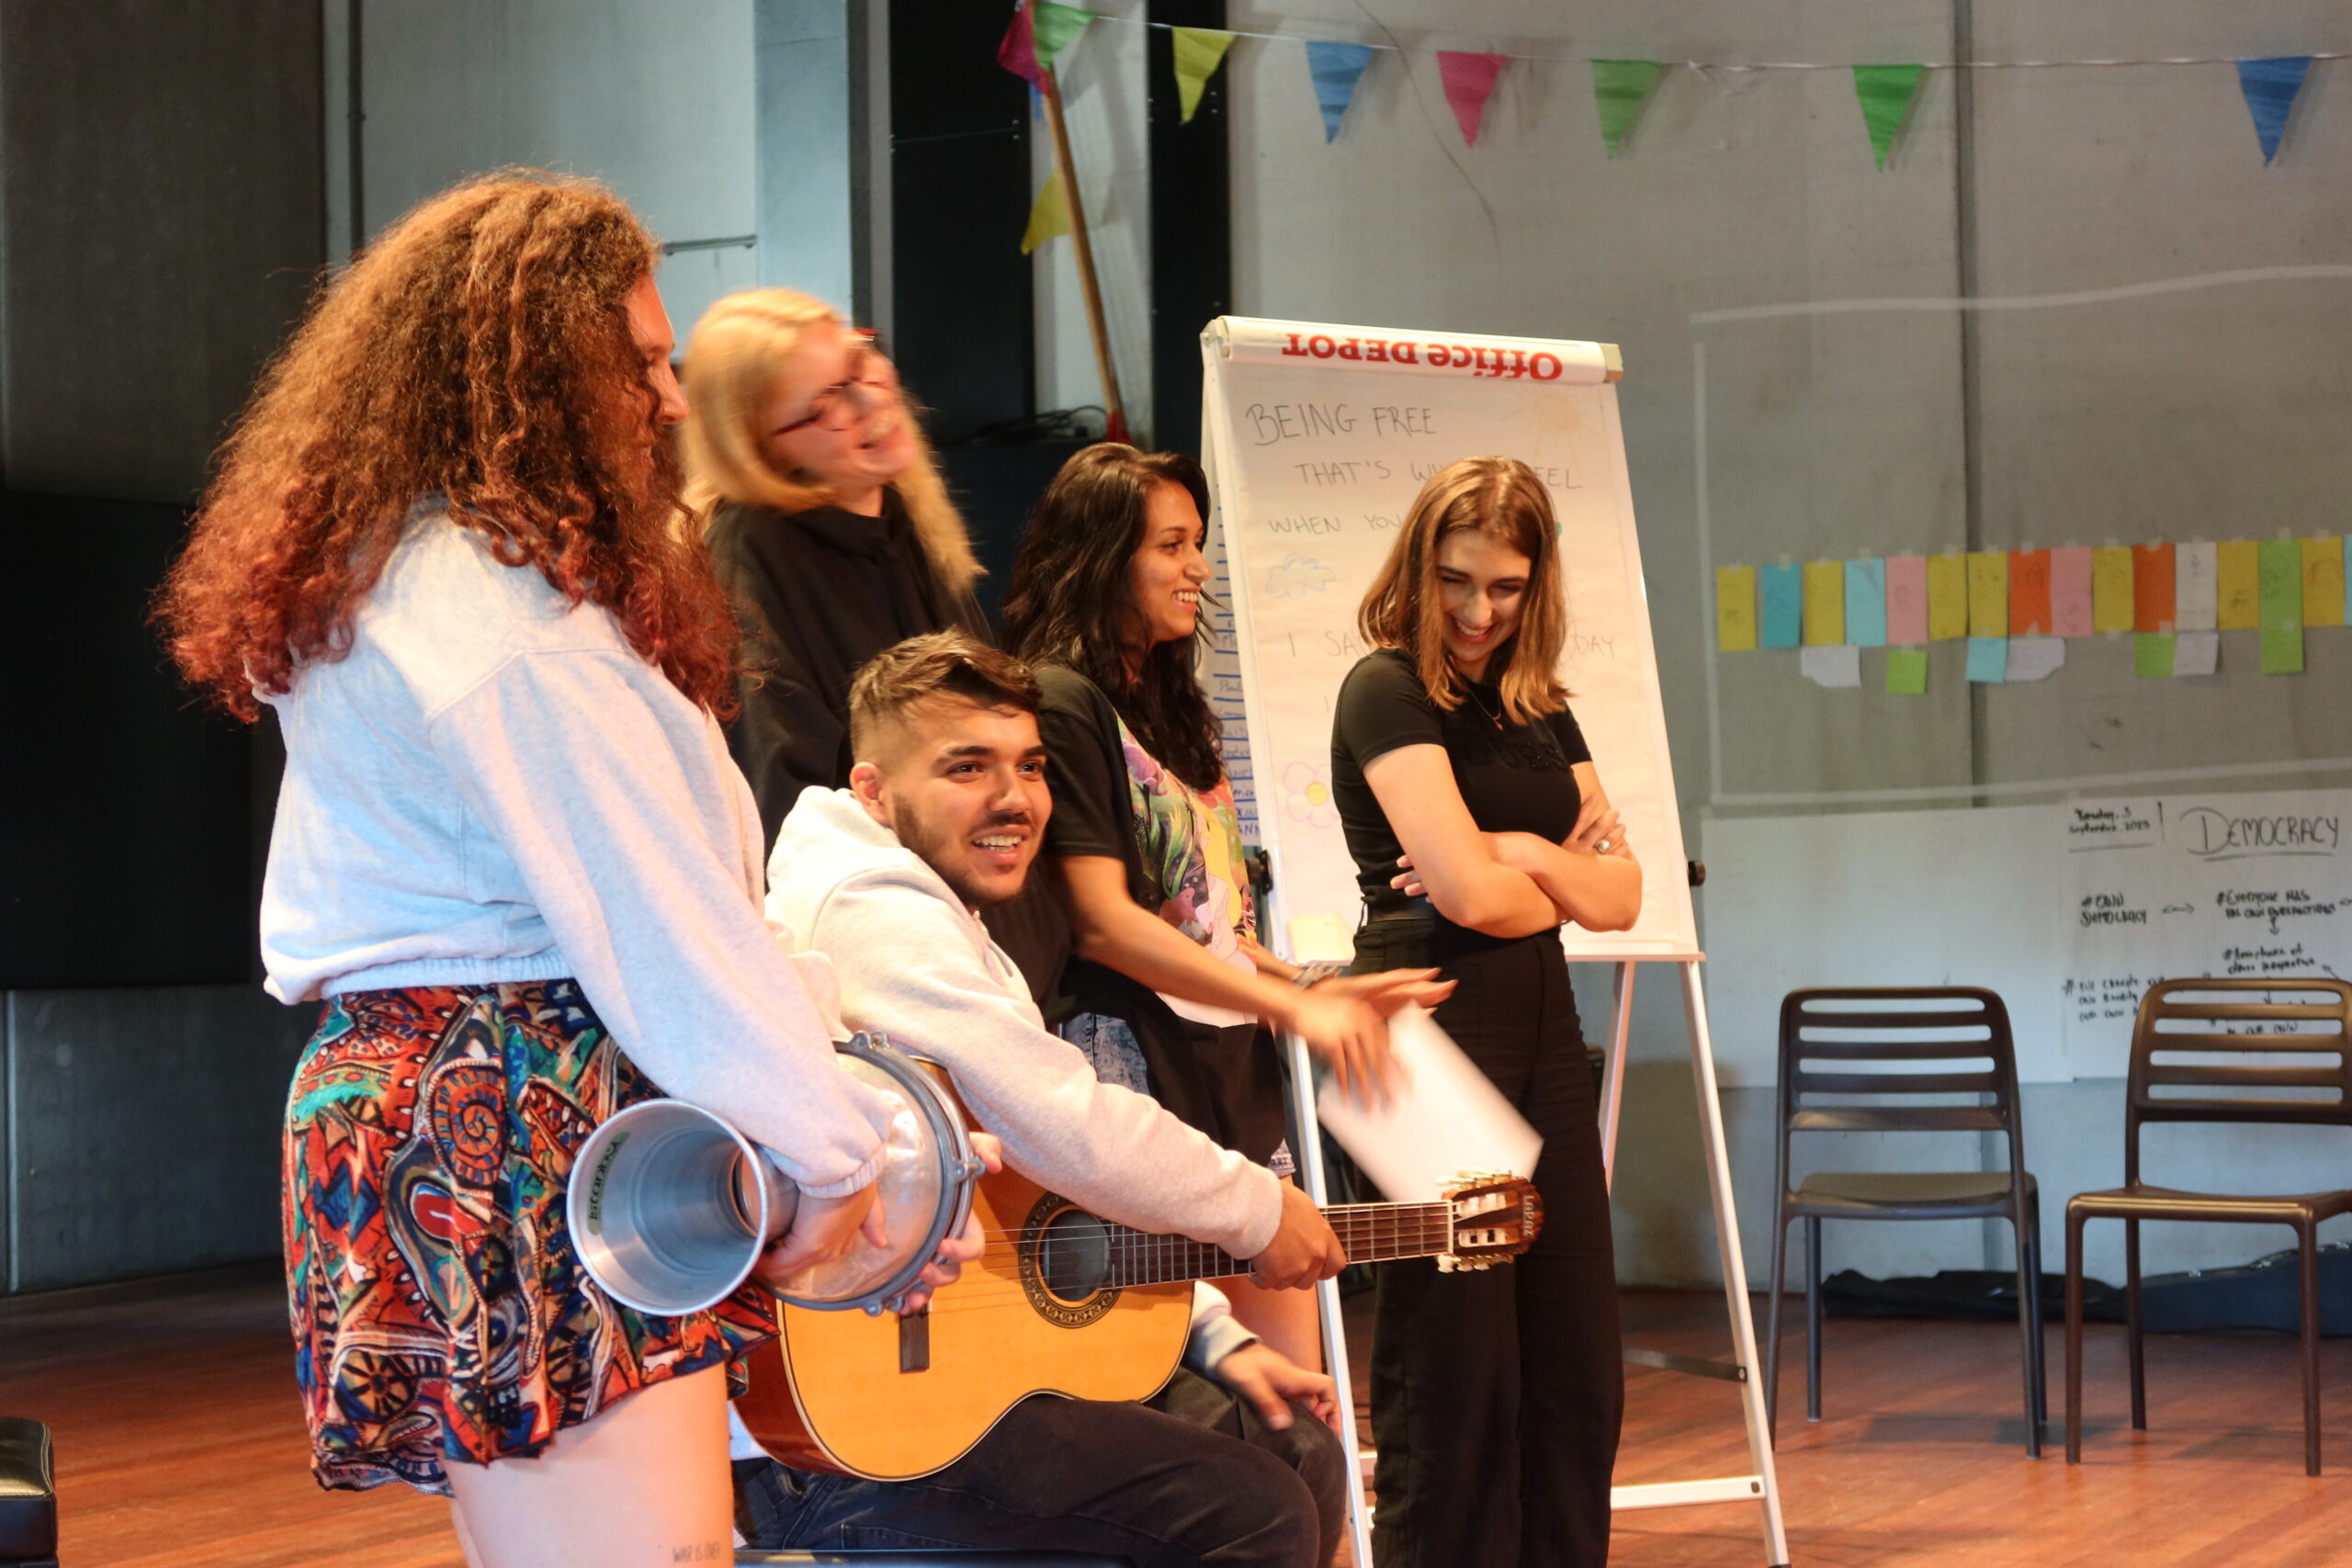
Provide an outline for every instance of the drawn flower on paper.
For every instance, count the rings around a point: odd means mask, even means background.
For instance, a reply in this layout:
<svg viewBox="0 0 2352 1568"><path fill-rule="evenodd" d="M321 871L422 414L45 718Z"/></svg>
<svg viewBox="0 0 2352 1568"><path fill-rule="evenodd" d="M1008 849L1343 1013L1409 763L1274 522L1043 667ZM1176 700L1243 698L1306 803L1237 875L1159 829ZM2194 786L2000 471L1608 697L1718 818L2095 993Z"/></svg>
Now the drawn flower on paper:
<svg viewBox="0 0 2352 1568"><path fill-rule="evenodd" d="M1291 553L1280 564L1268 569L1265 592L1269 598L1302 598L1309 592L1322 592L1336 575L1334 570L1317 559Z"/></svg>
<svg viewBox="0 0 2352 1568"><path fill-rule="evenodd" d="M1327 829L1336 825L1338 819L1329 785L1321 770L1302 761L1293 761L1286 766L1282 776L1284 807L1289 817L1317 829Z"/></svg>

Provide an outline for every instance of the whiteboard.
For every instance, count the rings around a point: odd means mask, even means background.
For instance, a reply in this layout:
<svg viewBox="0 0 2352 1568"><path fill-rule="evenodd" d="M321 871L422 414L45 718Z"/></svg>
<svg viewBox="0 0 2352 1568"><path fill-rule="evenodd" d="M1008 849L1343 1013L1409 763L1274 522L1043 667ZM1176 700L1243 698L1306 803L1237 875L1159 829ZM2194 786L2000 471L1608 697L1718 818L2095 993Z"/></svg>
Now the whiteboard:
<svg viewBox="0 0 2352 1568"><path fill-rule="evenodd" d="M1204 455L1214 499L1213 547L1225 570L1212 592L1227 602L1231 641L1207 667L1233 755L1244 759L1250 797L1245 807L1272 862L1283 927L1272 938L1293 954L1317 956L1355 926L1361 896L1329 790L1334 701L1345 674L1367 650L1355 632L1356 611L1424 479L1457 458L1495 453L1525 460L1544 482L1559 519L1570 631L1560 671L1607 792L1645 868L1643 910L1631 931L1599 933L1563 928L1571 958L1696 957L1698 949L1619 417L1612 346L1585 343L1221 317L1204 331Z"/></svg>
<svg viewBox="0 0 2352 1568"><path fill-rule="evenodd" d="M2352 859L2341 847L2352 791L2275 792L2082 799L2031 807L1708 819L1702 829L1710 880L1701 897L1712 962L1711 1014L1719 1071L1726 1084L1767 1085L1775 1078L1778 1006L1786 991L1810 986L1974 985L1997 990L2012 1015L2021 1077L2031 1082L2124 1076L2139 998L2156 979L2211 976L2341 976L2352 967Z"/></svg>
<svg viewBox="0 0 2352 1568"><path fill-rule="evenodd" d="M1769 1086L1776 1080L1778 1016L1782 997L1793 988L1836 986L1977 986L1998 992L2009 1012L2023 1081L2063 1081L2070 1077L2058 1001L2066 969L2064 931L2050 869L2062 849L2052 807L2018 807L1727 818L1709 817L1701 826L1708 880L1699 896L1710 958L1709 1012L1719 1079L1728 1087Z"/></svg>

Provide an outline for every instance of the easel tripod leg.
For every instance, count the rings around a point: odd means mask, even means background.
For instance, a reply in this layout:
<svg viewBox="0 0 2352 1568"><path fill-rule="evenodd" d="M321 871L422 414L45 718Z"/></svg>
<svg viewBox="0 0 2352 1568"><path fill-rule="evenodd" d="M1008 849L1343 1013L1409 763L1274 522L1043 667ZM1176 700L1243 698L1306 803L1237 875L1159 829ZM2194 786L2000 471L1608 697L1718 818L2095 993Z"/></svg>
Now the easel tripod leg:
<svg viewBox="0 0 2352 1568"><path fill-rule="evenodd" d="M1351 1370L1338 1280L1323 1280L1317 1287L1326 1371L1334 1379L1348 1499L1352 1562L1363 1568L1372 1563L1369 1512L1364 1489ZM1293 1084L1298 1086L1296 1100L1300 1145L1295 1152L1309 1195L1319 1208L1330 1202L1319 1125L1314 1103L1312 1067L1303 1038L1293 1034L1284 1036Z"/></svg>
<svg viewBox="0 0 2352 1568"><path fill-rule="evenodd" d="M1768 1563L1780 1566L1790 1562L1747 1284L1702 981L1696 961L1681 961L1683 994L1699 1111L1702 1125L1720 1260L1736 1358L1747 1374L1741 1383L1742 1403L1752 1461L1763 1488L1759 1502Z"/></svg>

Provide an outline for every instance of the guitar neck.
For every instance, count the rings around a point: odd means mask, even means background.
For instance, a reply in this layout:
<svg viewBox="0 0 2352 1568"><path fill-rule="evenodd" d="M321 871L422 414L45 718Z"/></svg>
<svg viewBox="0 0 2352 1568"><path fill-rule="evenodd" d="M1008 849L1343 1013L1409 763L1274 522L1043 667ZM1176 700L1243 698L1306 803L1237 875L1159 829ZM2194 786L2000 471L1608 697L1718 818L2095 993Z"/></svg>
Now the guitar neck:
<svg viewBox="0 0 2352 1568"><path fill-rule="evenodd" d="M1443 1201L1419 1203L1377 1203L1329 1206L1322 1211L1352 1264L1434 1256L1447 1250L1452 1241L1452 1206ZM1150 1234L1110 1224L1110 1286L1119 1287L1223 1278L1249 1273L1250 1265L1215 1247L1180 1235Z"/></svg>

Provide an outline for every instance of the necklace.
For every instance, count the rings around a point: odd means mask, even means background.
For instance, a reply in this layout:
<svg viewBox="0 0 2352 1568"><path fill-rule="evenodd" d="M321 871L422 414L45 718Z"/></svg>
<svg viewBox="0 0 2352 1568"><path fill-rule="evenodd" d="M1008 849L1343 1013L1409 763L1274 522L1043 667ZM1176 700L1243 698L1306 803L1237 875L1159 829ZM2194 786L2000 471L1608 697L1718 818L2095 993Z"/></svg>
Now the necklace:
<svg viewBox="0 0 2352 1568"><path fill-rule="evenodd" d="M1495 706L1489 708L1476 683L1468 683L1466 690L1479 711L1486 716L1498 729L1505 728L1499 697Z"/></svg>

